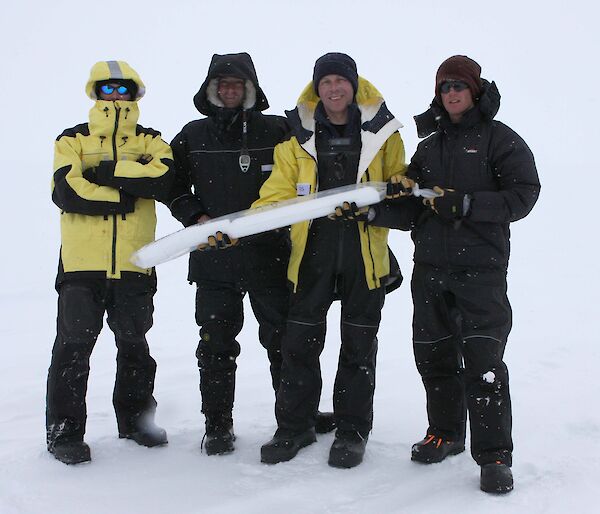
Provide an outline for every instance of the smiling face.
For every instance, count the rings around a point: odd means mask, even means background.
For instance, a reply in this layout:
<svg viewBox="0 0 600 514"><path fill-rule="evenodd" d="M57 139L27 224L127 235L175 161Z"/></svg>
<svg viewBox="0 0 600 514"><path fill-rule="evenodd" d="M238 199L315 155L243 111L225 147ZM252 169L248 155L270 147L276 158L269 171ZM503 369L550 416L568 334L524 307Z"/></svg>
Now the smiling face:
<svg viewBox="0 0 600 514"><path fill-rule="evenodd" d="M354 92L352 85L345 77L339 75L331 74L325 76L319 81L318 88L318 94L330 121L335 124L343 124L347 123L348 106L353 102Z"/></svg>
<svg viewBox="0 0 600 514"><path fill-rule="evenodd" d="M467 87L458 92L454 88L450 88L448 92L440 91L442 102L445 109L448 113L452 123L458 123L464 114L466 112L474 106L472 94L470 89Z"/></svg>
<svg viewBox="0 0 600 514"><path fill-rule="evenodd" d="M235 108L241 105L244 99L245 89L245 80L235 77L221 77L218 82L218 86L217 93L226 108Z"/></svg>

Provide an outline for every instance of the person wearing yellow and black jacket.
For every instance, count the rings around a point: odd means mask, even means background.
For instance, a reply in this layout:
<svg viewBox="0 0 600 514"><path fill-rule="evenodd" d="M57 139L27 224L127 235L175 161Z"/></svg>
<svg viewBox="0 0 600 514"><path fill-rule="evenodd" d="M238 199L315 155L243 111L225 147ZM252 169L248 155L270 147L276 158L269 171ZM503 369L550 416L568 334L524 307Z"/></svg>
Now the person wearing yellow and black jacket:
<svg viewBox="0 0 600 514"><path fill-rule="evenodd" d="M131 253L154 240L156 221L155 200L161 200L169 189L173 178L172 151L157 131L138 125L138 101L145 94L145 86L137 73L124 61L102 61L93 65L85 92L95 103L89 114L89 121L64 131L55 142L54 171L52 183L52 199L61 211L61 246L56 288L59 295L57 329L48 376L46 413L47 449L59 460L67 464L74 464L91 460L89 446L83 441L86 422L86 395L90 356L101 329L105 312L117 346L117 368L113 399L120 437L132 439L138 444L150 447L167 443L166 432L154 424L155 401L153 394L156 364L150 355L145 335L152 325L153 299L156 289L156 270L139 268L130 262Z"/></svg>
<svg viewBox="0 0 600 514"><path fill-rule="evenodd" d="M339 298L342 304L341 349L334 389L334 411L337 428L335 440L329 454L329 465L336 467L352 467L361 463L372 426L377 336L385 294L385 286L390 274L390 259L387 243L388 229L369 225L371 209L356 209L351 205L343 205L330 217L294 224L291 228L292 248L287 277L293 284L286 332L282 344L283 362L281 384L277 394L276 409L278 428L272 440L261 447L261 461L272 464L292 459L301 448L315 441L315 421L322 383L319 358L324 346L327 312L333 301ZM344 53L329 53L316 60L312 82L302 92L295 110L286 113L293 129L293 138L276 146L272 174L262 187L255 207L341 186L370 181L386 181L392 176L405 171L405 151L398 129L401 125L388 110L379 91L369 82L358 75L355 61Z"/></svg>

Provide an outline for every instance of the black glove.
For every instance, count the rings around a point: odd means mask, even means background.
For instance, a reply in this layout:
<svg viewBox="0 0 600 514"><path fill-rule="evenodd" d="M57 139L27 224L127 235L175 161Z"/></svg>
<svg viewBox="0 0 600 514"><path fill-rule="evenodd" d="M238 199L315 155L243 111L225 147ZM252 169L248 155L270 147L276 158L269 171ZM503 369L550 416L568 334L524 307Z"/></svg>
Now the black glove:
<svg viewBox="0 0 600 514"><path fill-rule="evenodd" d="M397 174L399 175L394 175L388 180L387 184L386 199L395 199L411 195L415 184L413 180L403 175Z"/></svg>
<svg viewBox="0 0 600 514"><path fill-rule="evenodd" d="M84 170L82 174L84 178L90 182L94 183L98 185L110 185L111 180L114 176L114 174L116 163L115 161L101 161L97 166Z"/></svg>
<svg viewBox="0 0 600 514"><path fill-rule="evenodd" d="M471 197L467 194L450 189L444 189L434 185L433 191L439 195L437 197L423 199L423 203L429 207L437 214L441 217L448 220L459 220L469 215L470 207Z"/></svg>
<svg viewBox="0 0 600 514"><path fill-rule="evenodd" d="M332 214L328 215L328 218L337 221L361 221L365 222L369 221L369 212L370 208L369 206L358 208L355 202L350 203L348 202L343 202L342 206L337 206Z"/></svg>
<svg viewBox="0 0 600 514"><path fill-rule="evenodd" d="M197 246L197 250L199 251L220 250L229 248L234 246L238 244L239 239L231 239L228 235L219 231L214 235L208 236L208 242L201 244Z"/></svg>

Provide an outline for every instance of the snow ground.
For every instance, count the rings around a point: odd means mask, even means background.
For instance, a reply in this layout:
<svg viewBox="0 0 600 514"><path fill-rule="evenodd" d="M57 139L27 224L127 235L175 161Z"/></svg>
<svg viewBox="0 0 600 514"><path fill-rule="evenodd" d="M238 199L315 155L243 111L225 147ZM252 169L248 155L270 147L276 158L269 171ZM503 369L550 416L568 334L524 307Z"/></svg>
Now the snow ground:
<svg viewBox="0 0 600 514"><path fill-rule="evenodd" d="M0 54L3 64L0 168L5 175L2 211L7 242L2 253L0 395L0 510L1 514L162 513L397 513L542 513L586 512L594 509L600 466L599 362L597 241L596 202L593 192L598 168L591 155L598 131L597 4L591 0L549 1L538 7L514 0L498 3L396 2L382 0L321 3L256 0L252 5L232 0L226 6L181 0L168 4L155 0L125 6L59 0L49 3L31 0L5 5L0 26ZM437 465L423 466L409 461L410 444L421 438L426 425L423 390L413 364L410 337L411 304L408 283L387 299L381 327L374 426L363 465L351 470L334 470L325 463L332 435L323 436L291 462L268 467L259 463L259 448L274 432L273 400L265 354L256 341L256 324L249 309L242 334L235 415L237 450L228 457L208 457L199 451L203 431L194 354L197 332L193 319L193 289L185 282L185 258L160 266L155 325L148 337L158 366L156 396L159 404L157 419L169 432L169 447L148 449L118 438L111 402L115 351L109 330L103 332L94 351L88 395L88 440L94 456L91 465L64 467L46 452L44 442L45 381L55 329L56 297L53 287L59 242L58 215L49 197L53 139L66 127L85 120L91 104L82 91L90 68L98 59L125 59L139 71L149 90L141 105L141 124L161 129L167 141L196 114L191 99L204 77L212 53L250 51L274 114L291 107L310 76L315 58L331 50L345 51L356 58L360 72L382 90L393 113L406 125L402 132L409 158L418 142L411 116L425 109L432 97L434 72L445 57L462 52L482 63L484 77L496 80L504 100L498 117L520 133L534 150L543 186L541 199L530 217L513 226L509 292L514 311L514 327L507 350L513 398L515 491L506 497L487 496L478 490L478 469L467 452ZM323 409L331 409L331 389L339 347L338 310L332 309L327 346L322 359L324 374ZM410 277L412 245L407 234L394 233L390 241L406 277ZM158 235L180 228L161 206Z"/></svg>

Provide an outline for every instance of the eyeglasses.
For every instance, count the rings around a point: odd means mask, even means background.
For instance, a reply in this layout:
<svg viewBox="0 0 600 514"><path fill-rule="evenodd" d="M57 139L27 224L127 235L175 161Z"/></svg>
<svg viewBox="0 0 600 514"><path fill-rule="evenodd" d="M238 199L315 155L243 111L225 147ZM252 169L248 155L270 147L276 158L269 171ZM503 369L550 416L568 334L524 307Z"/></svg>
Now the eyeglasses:
<svg viewBox="0 0 600 514"><path fill-rule="evenodd" d="M103 93L107 95L111 94L116 90L119 95L124 95L128 93L129 91L128 87L127 87L123 85L116 86L112 86L107 84L103 84L100 89Z"/></svg>
<svg viewBox="0 0 600 514"><path fill-rule="evenodd" d="M460 81L447 81L442 83L440 87L440 92L444 94L448 94L452 88L456 92L461 92L469 87L466 82Z"/></svg>

